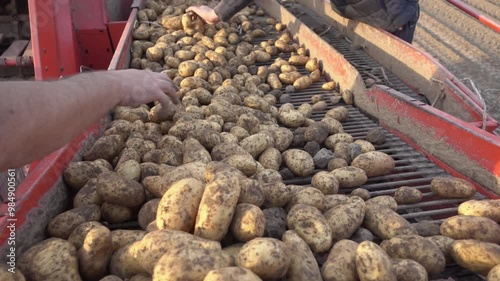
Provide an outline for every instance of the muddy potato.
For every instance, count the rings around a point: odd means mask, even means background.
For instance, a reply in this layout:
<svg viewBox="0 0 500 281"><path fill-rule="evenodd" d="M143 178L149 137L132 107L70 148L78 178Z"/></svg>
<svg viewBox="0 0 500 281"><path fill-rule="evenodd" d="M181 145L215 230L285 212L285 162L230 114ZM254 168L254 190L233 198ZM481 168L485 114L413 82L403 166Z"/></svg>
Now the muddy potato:
<svg viewBox="0 0 500 281"><path fill-rule="evenodd" d="M278 76L278 77L281 82L282 83L288 85L293 85L298 79L302 77L302 76L299 72L295 71L291 71L291 72L280 73Z"/></svg>
<svg viewBox="0 0 500 281"><path fill-rule="evenodd" d="M335 194L338 192L339 188L339 183L337 179L334 175L330 173L325 171L322 171L317 173L312 177L311 184L314 188L316 188L326 195Z"/></svg>
<svg viewBox="0 0 500 281"><path fill-rule="evenodd" d="M343 122L349 118L349 114L348 110L344 107L343 106L339 106L329 110L325 115L325 117L330 117L335 119L341 122Z"/></svg>
<svg viewBox="0 0 500 281"><path fill-rule="evenodd" d="M465 180L457 178L445 177L435 177L431 182L431 188L432 192L439 196L447 198L469 198L473 197L476 191L475 187L469 182Z"/></svg>
<svg viewBox="0 0 500 281"><path fill-rule="evenodd" d="M362 281L374 281L379 280L396 281L397 279L392 267L391 261L388 255L376 244L372 242L368 241L364 241L357 246L355 259L356 261L356 267L359 278Z"/></svg>
<svg viewBox="0 0 500 281"><path fill-rule="evenodd" d="M496 281L500 280L500 264L495 266L489 271L489 272L487 276L487 280L490 281Z"/></svg>
<svg viewBox="0 0 500 281"><path fill-rule="evenodd" d="M273 138L275 142L275 148L282 152L286 150L289 147L293 140L294 135L293 134L289 129L281 127L277 127L272 129L271 132L273 136Z"/></svg>
<svg viewBox="0 0 500 281"><path fill-rule="evenodd" d="M226 267L212 270L206 275L203 281L261 281L261 279L254 273L250 270L245 268L239 267Z"/></svg>
<svg viewBox="0 0 500 281"><path fill-rule="evenodd" d="M286 274L287 280L294 281L308 280L313 281L322 281L321 273L315 258L311 250L305 241L294 231L288 230L282 235L282 240L288 248L290 253L294 253L291 257L290 265Z"/></svg>
<svg viewBox="0 0 500 281"><path fill-rule="evenodd" d="M109 203L105 201L101 207L102 216L105 221L111 224L117 223L121 223L129 221L134 217L135 213L135 209L128 207L123 206Z"/></svg>
<svg viewBox="0 0 500 281"><path fill-rule="evenodd" d="M242 203L237 205L232 220L230 228L232 234L238 241L242 242L246 242L258 237L262 237L264 233L266 222L264 214L258 206L246 203Z"/></svg>
<svg viewBox="0 0 500 281"><path fill-rule="evenodd" d="M60 281L67 280L73 280L78 281L82 280L79 274L77 251L75 247L69 242L59 238L49 238L32 246L23 253L18 259L16 264L19 270L23 273L27 280L39 281L48 280Z"/></svg>
<svg viewBox="0 0 500 281"><path fill-rule="evenodd" d="M249 269L256 274L263 280L272 280L281 278L286 274L290 264L290 257L291 253L285 243L273 238L255 238L244 245L240 251L236 262L238 266Z"/></svg>
<svg viewBox="0 0 500 281"><path fill-rule="evenodd" d="M327 211L332 208L340 205L349 202L349 198L347 195L339 194L333 194L331 195L325 195L324 202L324 209Z"/></svg>
<svg viewBox="0 0 500 281"><path fill-rule="evenodd" d="M102 226L102 224L96 221L88 221L90 222L86 222L82 223L72 231L67 240L73 244L77 250L82 247L85 237L91 229L98 228L96 227Z"/></svg>
<svg viewBox="0 0 500 281"><path fill-rule="evenodd" d="M478 241L476 240L458 240L453 242L450 249L450 253L454 261L461 266L472 271L486 276L492 268L500 263L500 245L492 243Z"/></svg>
<svg viewBox="0 0 500 281"><path fill-rule="evenodd" d="M307 56L303 55L291 55L288 61L291 65L298 66L303 66L307 64L307 62L311 59Z"/></svg>
<svg viewBox="0 0 500 281"><path fill-rule="evenodd" d="M393 269L398 281L428 281L428 274L426 270L422 265L415 261L410 259L391 259Z"/></svg>
<svg viewBox="0 0 500 281"><path fill-rule="evenodd" d="M140 240L146 235L145 231L139 230L118 229L116 230L111 231L112 251L114 252L127 245Z"/></svg>
<svg viewBox="0 0 500 281"><path fill-rule="evenodd" d="M262 185L259 181L252 179L247 178L245 179L241 179L239 185L240 183L241 190L240 195L238 201L239 204L244 203L255 205L259 207L264 203L265 196L262 190Z"/></svg>
<svg viewBox="0 0 500 281"><path fill-rule="evenodd" d="M329 250L332 246L332 232L328 222L318 209L312 206L301 204L297 204L292 207L287 216L287 223L288 229L296 231L299 236L307 243L313 252L318 253L323 253Z"/></svg>
<svg viewBox="0 0 500 281"><path fill-rule="evenodd" d="M99 159L104 159L110 162L117 156L118 156L119 152L123 149L124 145L122 137L117 135L112 135L108 136L99 137L92 147L84 156L84 161L93 161Z"/></svg>
<svg viewBox="0 0 500 281"><path fill-rule="evenodd" d="M140 184L134 181L126 179L122 177L116 173L112 172L105 172L98 177L97 182L97 192L99 196L105 201L109 203L116 204L127 207L136 207L140 205L144 202L145 198L145 194L144 189Z"/></svg>
<svg viewBox="0 0 500 281"><path fill-rule="evenodd" d="M485 217L493 220L500 224L500 200L496 199L488 199L486 200L470 200L460 204L458 210L458 215L476 216Z"/></svg>
<svg viewBox="0 0 500 281"><path fill-rule="evenodd" d="M364 140L358 139L359 140L355 140L354 143L358 144L361 148L362 153L370 152L371 151L375 151L375 147L369 142Z"/></svg>
<svg viewBox="0 0 500 281"><path fill-rule="evenodd" d="M97 193L97 189L96 185L97 179L95 178L90 180L89 180L85 186L80 189L73 199L73 208L77 208L88 205L94 205L101 206L103 202L103 200Z"/></svg>
<svg viewBox="0 0 500 281"><path fill-rule="evenodd" d="M289 188L283 183L279 181L273 181L266 183L262 183L261 189L264 195L265 200L264 201L264 206L268 208L271 207L284 207L288 202L291 198L292 194Z"/></svg>
<svg viewBox="0 0 500 281"><path fill-rule="evenodd" d="M112 245L111 231L106 226L99 226L90 230L85 237L82 247L78 251L79 271L84 280L96 280L105 276L108 271L108 264L111 258L113 252Z"/></svg>
<svg viewBox="0 0 500 281"><path fill-rule="evenodd" d="M367 204L377 204L385 206L395 211L397 210L397 204L396 200L392 197L387 195L383 195L381 196L377 196L366 201Z"/></svg>
<svg viewBox="0 0 500 281"><path fill-rule="evenodd" d="M99 221L101 217L101 213L99 207L95 205L87 205L64 212L54 217L49 223L47 227L47 230L50 236L66 239L70 236L71 232L82 223L92 221Z"/></svg>
<svg viewBox="0 0 500 281"><path fill-rule="evenodd" d="M205 163L212 161L210 154L200 142L193 138L189 137L183 141L183 149L182 153L183 157L183 162L184 164L198 161Z"/></svg>
<svg viewBox="0 0 500 281"><path fill-rule="evenodd" d="M312 85L313 81L310 76L302 76L294 81L293 84L294 88L297 90L301 90L309 88Z"/></svg>
<svg viewBox="0 0 500 281"><path fill-rule="evenodd" d="M393 258L406 259L410 259L414 260L423 266L430 275L437 274L443 271L445 267L445 258L442 252L438 246L423 237L416 235L400 235L389 240L386 240L381 243L381 248L385 250L387 254Z"/></svg>
<svg viewBox="0 0 500 281"><path fill-rule="evenodd" d="M78 162L74 162L70 163L63 173L63 178L65 183L74 190L78 191L85 186L88 181L93 178L97 178L99 174L109 169L97 165L95 162L87 161L80 161Z"/></svg>
<svg viewBox="0 0 500 281"><path fill-rule="evenodd" d="M160 258L154 267L153 277L153 281L166 280L179 280L203 280L210 270L231 266L227 255L220 250L213 250L194 248L188 248L184 247L182 248L169 251Z"/></svg>
<svg viewBox="0 0 500 281"><path fill-rule="evenodd" d="M377 204L366 204L365 210L365 215L363 223L363 226L369 230L374 234L383 239L389 239L398 235L416 235L417 233L411 224L397 213L391 209Z"/></svg>
<svg viewBox="0 0 500 281"><path fill-rule="evenodd" d="M157 212L158 206L160 202L161 199L157 198L150 200L143 205L139 211L138 216L138 222L142 229L146 229L146 228L152 221L156 219Z"/></svg>
<svg viewBox="0 0 500 281"><path fill-rule="evenodd" d="M194 178L187 178L176 182L169 188L162 198L158 206L156 220L158 229L166 229L179 230L187 232L191 232L193 230L199 205L204 191L204 184L200 181Z"/></svg>
<svg viewBox="0 0 500 281"><path fill-rule="evenodd" d="M440 226L438 223L430 221L424 221L426 220L415 223L412 224L415 229L420 236L426 237L438 235L440 234Z"/></svg>
<svg viewBox="0 0 500 281"><path fill-rule="evenodd" d="M241 171L241 172L247 176L251 176L257 172L257 163L251 155L247 154L243 154L239 155L233 155L226 158L222 160L222 162L227 164Z"/></svg>
<svg viewBox="0 0 500 281"><path fill-rule="evenodd" d="M395 168L395 163L392 157L382 152L376 151L371 151L362 154L355 158L352 162L352 166L354 166L363 169L368 177L372 177L384 175L389 173Z"/></svg>
<svg viewBox="0 0 500 281"><path fill-rule="evenodd" d="M280 151L276 148L272 147L269 147L260 155L258 160L263 167L267 169L279 170L280 167L282 163L282 156Z"/></svg>
<svg viewBox="0 0 500 281"><path fill-rule="evenodd" d="M500 244L500 225L494 221L488 218L475 216L456 215L447 219L440 225L440 234L455 239L475 239L481 241Z"/></svg>
<svg viewBox="0 0 500 281"><path fill-rule="evenodd" d="M139 181L141 177L141 168L139 162L135 160L128 160L116 166L116 173L126 179L134 181Z"/></svg>
<svg viewBox="0 0 500 281"><path fill-rule="evenodd" d="M336 169L331 172L337 179L339 182L339 188L351 188L360 186L367 182L367 177L365 171L359 168L350 166L348 167L344 167Z"/></svg>
<svg viewBox="0 0 500 281"><path fill-rule="evenodd" d="M350 195L358 197L365 201L369 200L371 196L370 192L367 190L363 188L357 188L353 190Z"/></svg>
<svg viewBox="0 0 500 281"><path fill-rule="evenodd" d="M189 61L184 61L180 63L178 69L179 75L181 75L183 77L188 77L193 76L195 72L198 68L199 66L198 62L197 62L193 60L187 60Z"/></svg>
<svg viewBox="0 0 500 281"><path fill-rule="evenodd" d="M110 273L124 279L140 274L147 273L141 266L138 261L135 255L136 250L140 244L140 240L126 245L114 252L109 265Z"/></svg>
<svg viewBox="0 0 500 281"><path fill-rule="evenodd" d="M288 212L294 205L299 204L303 204L312 206L316 208L321 211L325 210L324 209L324 194L319 190L315 188L311 187L306 187L302 189L292 193L292 195L285 209Z"/></svg>
<svg viewBox="0 0 500 281"><path fill-rule="evenodd" d="M328 125L329 129L329 135L333 135L339 133L344 133L343 127L341 123L337 120L333 118L329 117L325 117L320 121Z"/></svg>
<svg viewBox="0 0 500 281"><path fill-rule="evenodd" d="M336 144L341 142L348 143L353 143L353 138L350 134L346 133L335 133L337 134L330 135L325 141L325 146L330 149L334 149L334 148Z"/></svg>
<svg viewBox="0 0 500 281"><path fill-rule="evenodd" d="M309 175L313 172L314 168L314 163L313 159L310 154L302 150L296 149L291 149L286 151L282 154L283 160L286 165L295 175L304 177Z"/></svg>
<svg viewBox="0 0 500 281"><path fill-rule="evenodd" d="M323 265L321 269L321 274L324 281L359 281L358 274L356 268L356 250L358 246L356 242L349 240L341 240L335 244L330 252L326 261Z"/></svg>
<svg viewBox="0 0 500 281"><path fill-rule="evenodd" d="M394 198L398 204L414 204L420 202L423 196L421 191L413 187L403 186L399 188L398 188L394 194Z"/></svg>
<svg viewBox="0 0 500 281"><path fill-rule="evenodd" d="M427 240L433 243L438 246L438 247L444 255L446 263L447 264L453 263L453 260L450 254L451 245L455 240L451 238L445 236L439 235L434 235L436 236L425 237Z"/></svg>
<svg viewBox="0 0 500 281"><path fill-rule="evenodd" d="M231 178L225 178L215 179L206 185L199 207L195 225L194 234L197 236L218 241L222 240L228 231L239 197L241 189L236 176Z"/></svg>
<svg viewBox="0 0 500 281"><path fill-rule="evenodd" d="M249 153L255 158L257 157L264 151L269 147L273 145L274 141L270 135L263 133L257 133L246 138L241 141L240 142L240 146Z"/></svg>
<svg viewBox="0 0 500 281"><path fill-rule="evenodd" d="M347 202L331 208L323 214L328 222L332 232L332 238L334 242L351 237L356 230L361 226L365 213L365 204L360 200L358 201Z"/></svg>
<svg viewBox="0 0 500 281"><path fill-rule="evenodd" d="M335 158L331 160L330 160L327 168L330 172L336 169L346 167L348 166L348 164L346 160L341 158Z"/></svg>
<svg viewBox="0 0 500 281"><path fill-rule="evenodd" d="M322 122L316 122L311 125L307 127L304 133L304 137L306 142L314 141L320 144L323 143L328 136L329 134L329 128L327 124Z"/></svg>

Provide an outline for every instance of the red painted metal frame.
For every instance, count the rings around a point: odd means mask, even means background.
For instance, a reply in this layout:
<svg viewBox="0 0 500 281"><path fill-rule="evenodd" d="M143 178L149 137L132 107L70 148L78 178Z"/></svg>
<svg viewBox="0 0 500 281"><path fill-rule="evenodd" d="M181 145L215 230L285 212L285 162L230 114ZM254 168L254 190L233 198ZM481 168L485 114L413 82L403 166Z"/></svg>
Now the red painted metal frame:
<svg viewBox="0 0 500 281"><path fill-rule="evenodd" d="M118 44L122 36L124 30L127 23L127 21L118 21L116 22L112 22L108 23L107 28L108 26L108 32L110 36L112 45L113 46L113 50L117 50Z"/></svg>
<svg viewBox="0 0 500 281"><path fill-rule="evenodd" d="M500 33L500 23L496 22L495 20L488 17L483 14L474 8L458 0L445 0L447 1L455 6L473 17L493 30Z"/></svg>

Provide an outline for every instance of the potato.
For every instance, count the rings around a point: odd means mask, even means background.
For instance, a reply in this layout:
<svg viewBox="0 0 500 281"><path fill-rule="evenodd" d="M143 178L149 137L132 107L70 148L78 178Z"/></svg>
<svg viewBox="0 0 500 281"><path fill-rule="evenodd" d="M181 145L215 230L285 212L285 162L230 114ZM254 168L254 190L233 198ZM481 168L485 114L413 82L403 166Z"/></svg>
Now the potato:
<svg viewBox="0 0 500 281"><path fill-rule="evenodd" d="M260 182L256 180L246 178L248 179L241 179L239 183L241 188L240 197L239 195L238 203L247 203L255 205L259 207L263 204L265 199L264 194L262 190L262 186Z"/></svg>
<svg viewBox="0 0 500 281"><path fill-rule="evenodd" d="M395 163L392 157L382 152L376 151L371 151L362 154L358 156L353 160L351 165L359 168L363 169L368 177L372 177L384 175L389 173L395 168Z"/></svg>
<svg viewBox="0 0 500 281"><path fill-rule="evenodd" d="M447 264L449 264L453 262L450 253L451 246L454 241L454 239L445 236L439 235L434 235L436 236L425 237L427 240L437 245L443 254L445 258Z"/></svg>
<svg viewBox="0 0 500 281"><path fill-rule="evenodd" d="M450 253L454 261L461 266L469 270L486 276L492 268L500 263L500 245L474 240L458 240L453 242L450 249Z"/></svg>
<svg viewBox="0 0 500 281"><path fill-rule="evenodd" d="M274 90L278 90L282 88L282 84L279 78L278 79L278 75L274 73L270 73L267 78L267 82L272 89Z"/></svg>
<svg viewBox="0 0 500 281"><path fill-rule="evenodd" d="M70 236L71 232L82 223L92 221L99 221L101 217L100 207L93 205L87 205L64 212L54 217L49 223L47 227L48 234L51 236L66 239Z"/></svg>
<svg viewBox="0 0 500 281"><path fill-rule="evenodd" d="M127 207L135 207L139 206L143 203L145 199L145 194L144 189L139 183L125 178L121 176L116 173L110 171L101 174L97 180L97 192L100 197L108 203L115 204Z"/></svg>
<svg viewBox="0 0 500 281"><path fill-rule="evenodd" d="M85 238L82 247L78 250L79 271L83 279L90 280L96 280L105 276L108 271L108 264L111 258L113 252L112 245L112 239L110 230L106 227L102 226L97 226L96 228L90 229Z"/></svg>
<svg viewBox="0 0 500 281"><path fill-rule="evenodd" d="M213 250L194 248L189 248L185 247L168 252L160 258L154 267L153 280L179 280L203 280L208 273L212 270L231 266L227 255L220 250Z"/></svg>
<svg viewBox="0 0 500 281"><path fill-rule="evenodd" d="M343 239L347 239L352 236L355 231L362 225L365 212L365 204L361 200L356 202L350 202L339 205L331 208L323 214L328 222L332 233L332 238L334 242L339 241Z"/></svg>
<svg viewBox="0 0 500 281"><path fill-rule="evenodd" d="M240 267L247 268L259 276L263 280L270 280L278 279L285 276L289 267L291 259L290 257L291 253L285 243L273 238L256 238L244 244L244 245L241 249L237 258L237 265Z"/></svg>
<svg viewBox="0 0 500 281"><path fill-rule="evenodd" d="M325 210L324 209L324 194L319 190L315 188L311 187L306 187L291 193L292 195L287 205L286 206L285 210L289 211L294 205L299 204L303 204L312 206L316 208L321 211Z"/></svg>
<svg viewBox="0 0 500 281"><path fill-rule="evenodd" d="M58 281L69 280L82 280L79 274L78 265L77 251L73 245L69 242L59 238L49 238L34 245L28 249L18 258L17 263L18 268L25 276L27 280L39 281L50 280Z"/></svg>
<svg viewBox="0 0 500 281"><path fill-rule="evenodd" d="M408 259L414 260L423 266L430 275L437 274L443 271L446 265L444 255L438 246L423 237L416 235L400 235L384 241L380 245L391 258Z"/></svg>
<svg viewBox="0 0 500 281"><path fill-rule="evenodd" d="M72 231L70 235L67 240L73 244L77 250L81 248L84 242L84 240L86 236L91 229L97 228L102 225L102 224L96 221L89 221L91 222L86 222L82 223Z"/></svg>
<svg viewBox="0 0 500 281"><path fill-rule="evenodd" d="M295 175L303 177L310 175L314 169L314 163L313 159L310 154L302 150L296 149L289 149L282 154L283 160L286 165Z"/></svg>
<svg viewBox="0 0 500 281"><path fill-rule="evenodd" d="M385 206L395 211L397 211L397 203L393 197L385 195L381 196L378 196L370 199L365 202L368 204L377 204Z"/></svg>
<svg viewBox="0 0 500 281"><path fill-rule="evenodd" d="M329 135L333 135L339 133L344 133L343 127L341 123L337 120L333 118L329 117L325 117L320 121L328 125L329 129Z"/></svg>
<svg viewBox="0 0 500 281"><path fill-rule="evenodd" d="M360 281L374 281L379 280L396 281L397 279L392 266L391 261L388 255L376 244L372 242L368 241L364 241L357 246L355 259L356 263L356 268Z"/></svg>
<svg viewBox="0 0 500 281"><path fill-rule="evenodd" d="M363 226L379 237L383 239L389 239L398 235L416 235L417 233L411 224L390 208L376 204L367 204L366 207L365 218L364 216Z"/></svg>
<svg viewBox="0 0 500 281"><path fill-rule="evenodd" d="M258 160L263 167L267 169L279 170L280 167L282 163L282 156L280 151L276 148L272 147L268 147L267 149L263 151Z"/></svg>
<svg viewBox="0 0 500 281"><path fill-rule="evenodd" d="M245 268L237 267L226 267L212 270L206 275L203 281L261 281L261 279L254 273L250 270Z"/></svg>
<svg viewBox="0 0 500 281"><path fill-rule="evenodd" d="M296 90L301 90L309 88L312 84L313 82L310 76L302 76L294 81L293 85Z"/></svg>
<svg viewBox="0 0 500 281"><path fill-rule="evenodd" d="M141 177L141 170L139 162L135 160L129 160L117 165L116 173L126 179L134 181L139 181Z"/></svg>
<svg viewBox="0 0 500 281"><path fill-rule="evenodd" d="M332 195L325 195L324 200L324 209L327 211L332 208L340 205L349 202L349 197L345 195L341 194L334 194Z"/></svg>
<svg viewBox="0 0 500 281"><path fill-rule="evenodd" d="M320 122L316 122L311 125L307 127L305 131L304 136L306 142L314 141L320 144L323 143L328 136L329 134L329 127L326 123Z"/></svg>
<svg viewBox="0 0 500 281"><path fill-rule="evenodd" d="M305 123L306 119L302 113L296 110L284 110L279 112L279 114L278 118L281 124L285 125L286 127L295 128L301 127L304 123Z"/></svg>
<svg viewBox="0 0 500 281"><path fill-rule="evenodd" d="M339 183L339 188L349 188L361 186L367 182L367 177L365 171L356 167L350 166L348 167L344 167L336 169L331 172L337 179Z"/></svg>
<svg viewBox="0 0 500 281"><path fill-rule="evenodd" d="M104 159L110 162L117 156L118 156L119 152L123 149L124 145L122 137L117 135L111 135L109 136L104 136L99 138L94 144L91 148L84 156L84 160L89 161L93 161L99 159Z"/></svg>
<svg viewBox="0 0 500 281"><path fill-rule="evenodd" d="M398 204L413 204L417 203L421 201L423 195L421 191L413 187L405 186L401 186L403 187L398 188L394 194L394 198Z"/></svg>
<svg viewBox="0 0 500 281"><path fill-rule="evenodd" d="M398 281L428 281L428 274L424 267L416 261L409 259L391 259L393 269Z"/></svg>
<svg viewBox="0 0 500 281"><path fill-rule="evenodd" d="M331 159L328 163L328 167L327 168L330 172L336 169L346 167L348 166L348 164L346 160L341 158L333 158L335 159Z"/></svg>
<svg viewBox="0 0 500 281"><path fill-rule="evenodd" d="M313 176L311 181L311 185L315 188L319 189L323 194L327 195L334 194L338 193L339 187L339 182L336 177L332 174L328 172L324 171L320 171Z"/></svg>
<svg viewBox="0 0 500 281"><path fill-rule="evenodd" d="M174 250L185 248L187 244L191 248L211 250L221 250L221 246L219 242L201 238L185 232L172 230L156 230L146 234L141 241L133 243L138 243L133 250L134 250L134 254L141 268L145 269L145 272L153 273L154 267L160 258L167 252L171 253Z"/></svg>
<svg viewBox="0 0 500 281"><path fill-rule="evenodd" d="M240 142L240 146L253 156L254 158L257 157L265 150L269 147L273 145L274 141L270 135L262 133L257 133L246 138L241 141Z"/></svg>
<svg viewBox="0 0 500 281"><path fill-rule="evenodd" d="M329 81L331 82L327 82L322 85L322 89L328 91L334 90L337 86L335 82L333 81Z"/></svg>
<svg viewBox="0 0 500 281"><path fill-rule="evenodd" d="M266 222L264 214L261 209L257 206L250 204L245 203L237 204L232 221L230 227L231 232L238 241L245 242L249 241L257 237L262 237L264 234L265 226Z"/></svg>
<svg viewBox="0 0 500 281"><path fill-rule="evenodd" d="M139 211L138 216L138 222L142 229L146 229L147 226L156 218L158 206L160 202L161 199L157 198L150 200L143 205Z"/></svg>
<svg viewBox="0 0 500 281"><path fill-rule="evenodd" d="M135 214L135 210L132 208L104 202L102 206L101 207L102 216L103 218L106 222L111 224L120 223L126 222L132 220Z"/></svg>
<svg viewBox="0 0 500 281"><path fill-rule="evenodd" d="M281 127L276 127L271 129L271 131L275 144L275 148L276 148L282 152L286 150L289 147L293 140L294 135L293 134L289 129Z"/></svg>
<svg viewBox="0 0 500 281"><path fill-rule="evenodd" d="M476 192L475 187L469 182L465 180L457 178L439 177L435 177L431 182L431 191L435 194L442 197L447 198L469 198L473 197Z"/></svg>
<svg viewBox="0 0 500 281"><path fill-rule="evenodd" d="M78 191L85 186L87 182L93 178L98 178L99 174L109 169L103 167L98 165L94 162L88 161L80 161L78 162L74 162L70 163L63 173L63 178L65 183L74 190Z"/></svg>
<svg viewBox="0 0 500 281"><path fill-rule="evenodd" d="M123 247L134 242L138 241L142 239L146 233L144 231L140 230L117 229L112 231L111 230L112 247L112 251L114 252Z"/></svg>
<svg viewBox="0 0 500 281"><path fill-rule="evenodd" d="M108 275L104 277L99 280L100 281L122 281L124 280L119 277L115 275ZM133 278L129 280L136 281L140 281L137 279L133 279ZM150 281L148 280L146 279L146 281ZM139 274L138 276L140 276Z"/></svg>
<svg viewBox="0 0 500 281"><path fill-rule="evenodd" d="M486 242L500 244L500 225L491 219L483 217L471 216L457 215L447 219L440 225L440 234L455 239L473 239Z"/></svg>
<svg viewBox="0 0 500 281"><path fill-rule="evenodd" d="M291 71L293 72L280 73L278 76L278 77L281 82L282 83L288 85L293 85L298 79L302 77L302 76L299 72L295 71Z"/></svg>
<svg viewBox="0 0 500 281"><path fill-rule="evenodd" d="M76 208L83 207L81 206L94 205L101 206L103 202L102 197L101 199L97 193L97 189L96 185L97 179L95 178L90 180L89 180L85 186L80 189L73 199L73 207Z"/></svg>
<svg viewBox="0 0 500 281"><path fill-rule="evenodd" d="M236 265L236 261L238 256L241 249L245 243L235 243L237 244L233 244L222 249L222 251L226 253L230 256L231 256L233 260L235 265Z"/></svg>
<svg viewBox="0 0 500 281"><path fill-rule="evenodd" d="M224 178L218 179L217 178L207 184L200 203L195 225L194 234L197 236L217 241L221 241L227 233L238 201L241 189L236 177L225 179Z"/></svg>
<svg viewBox="0 0 500 281"><path fill-rule="evenodd" d="M290 265L287 274L286 273L287 280L294 281L308 280L315 281L322 281L321 273L315 258L309 247L306 243L296 232L292 230L288 230L282 235L282 240L288 248L290 253L294 253L291 257Z"/></svg>
<svg viewBox="0 0 500 281"><path fill-rule="evenodd" d="M283 183L279 180L270 180L266 183L262 183L261 190L264 195L265 199L263 205L267 207L283 207L287 204L291 197L291 193L288 187Z"/></svg>
<svg viewBox="0 0 500 281"><path fill-rule="evenodd" d="M199 204L204 191L204 184L200 181L194 178L187 178L178 181L171 185L162 198L158 206L156 218L158 229L164 229L181 230L187 232L192 232L194 226Z"/></svg>
<svg viewBox="0 0 500 281"><path fill-rule="evenodd" d="M370 152L371 151L375 151L375 147L369 142L364 140L358 139L359 140L355 140L354 143L358 144L361 148L362 153Z"/></svg>
<svg viewBox="0 0 500 281"><path fill-rule="evenodd" d="M211 156L210 154L200 142L193 138L189 137L183 141L183 162L184 164L198 161L205 163L212 161Z"/></svg>
<svg viewBox="0 0 500 281"><path fill-rule="evenodd" d="M323 253L329 250L332 245L332 231L326 219L316 207L303 204L297 204L292 207L287 216L287 223L288 229L296 231L299 236L307 243L313 252L318 253Z"/></svg>
<svg viewBox="0 0 500 281"><path fill-rule="evenodd" d="M300 55L291 55L288 61L291 65L298 66L302 66L306 65L309 60L310 60L308 56Z"/></svg>
<svg viewBox="0 0 500 281"><path fill-rule="evenodd" d="M111 258L109 266L110 273L124 279L143 273L147 273L142 267L135 255L136 250L140 244L140 241L136 241L121 248L116 251Z"/></svg>
<svg viewBox="0 0 500 281"><path fill-rule="evenodd" d="M488 218L500 223L500 200L496 199L489 199L485 200L470 200L460 204L458 210L458 214L460 215L475 216L479 216Z"/></svg>
<svg viewBox="0 0 500 281"><path fill-rule="evenodd" d="M500 280L500 264L495 266L489 271L489 272L487 276L487 280L490 281L496 281Z"/></svg>
<svg viewBox="0 0 500 281"><path fill-rule="evenodd" d="M343 106L339 106L329 110L325 115L325 117L329 117L338 120L339 122L343 122L349 118L349 114L348 110L344 107Z"/></svg>
<svg viewBox="0 0 500 281"><path fill-rule="evenodd" d="M356 268L356 249L358 248L358 244L356 242L349 240L341 240L335 244L330 252L326 261L323 265L321 269L321 274L324 281L359 281L358 274Z"/></svg>
<svg viewBox="0 0 500 281"><path fill-rule="evenodd" d="M325 146L330 149L334 149L335 145L340 142L351 143L353 142L353 137L350 135L346 133L335 133L337 134L330 135L325 141Z"/></svg>

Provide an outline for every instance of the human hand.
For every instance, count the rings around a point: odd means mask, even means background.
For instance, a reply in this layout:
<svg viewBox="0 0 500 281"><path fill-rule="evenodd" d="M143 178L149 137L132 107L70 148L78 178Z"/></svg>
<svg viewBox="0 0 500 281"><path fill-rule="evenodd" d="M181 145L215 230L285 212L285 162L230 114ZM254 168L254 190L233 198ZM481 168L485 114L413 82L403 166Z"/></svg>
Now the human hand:
<svg viewBox="0 0 500 281"><path fill-rule="evenodd" d="M186 12L189 13L193 14L199 17L205 22L209 24L215 24L221 21L220 20L220 19L213 9L208 6L203 5L201 6L192 6L186 9Z"/></svg>
<svg viewBox="0 0 500 281"><path fill-rule="evenodd" d="M180 101L177 95L178 88L166 74L153 72L148 70L127 69L109 72L107 72L113 75L118 79L114 82L119 84L120 94L120 105L129 106L137 106L155 101L160 102L165 109L169 105L171 100L175 104L179 104Z"/></svg>

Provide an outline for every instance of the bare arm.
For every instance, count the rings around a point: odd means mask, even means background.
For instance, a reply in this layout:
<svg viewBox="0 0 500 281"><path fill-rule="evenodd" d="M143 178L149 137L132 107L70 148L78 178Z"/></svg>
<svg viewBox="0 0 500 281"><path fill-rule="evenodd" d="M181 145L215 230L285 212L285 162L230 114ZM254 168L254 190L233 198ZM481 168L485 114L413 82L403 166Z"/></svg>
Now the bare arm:
<svg viewBox="0 0 500 281"><path fill-rule="evenodd" d="M215 8L211 8L207 6L192 6L187 9L186 8L186 12L193 12L201 18L208 24L215 24L221 21L226 21L228 20L241 10L250 4L254 0L222 0Z"/></svg>
<svg viewBox="0 0 500 281"><path fill-rule="evenodd" d="M25 81L19 82L1 82L0 106L0 171L20 166L42 157L54 151L67 143L88 127L96 122L110 110L117 105L126 105L135 106L157 100L166 105L169 99L165 93L169 94L177 104L175 87L165 75L147 71L125 70L121 71L87 73L56 81L48 82Z"/></svg>

